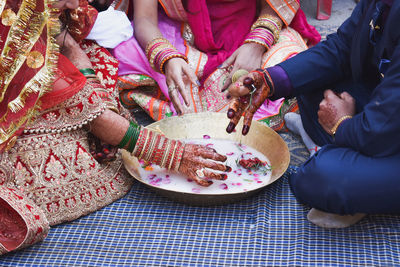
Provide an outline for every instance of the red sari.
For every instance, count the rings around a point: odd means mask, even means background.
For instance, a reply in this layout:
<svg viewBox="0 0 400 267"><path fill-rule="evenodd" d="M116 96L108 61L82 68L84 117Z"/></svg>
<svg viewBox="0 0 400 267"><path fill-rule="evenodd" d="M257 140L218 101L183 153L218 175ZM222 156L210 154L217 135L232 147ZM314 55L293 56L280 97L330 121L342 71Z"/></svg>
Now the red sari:
<svg viewBox="0 0 400 267"><path fill-rule="evenodd" d="M106 164L100 164L94 159L89 150L88 133L82 127L94 119L107 109L123 112L119 106L117 94L114 90L117 77L118 62L107 51L94 43L82 42L82 46L92 62L101 83L97 80L87 80L69 60L60 54L54 38L59 31L58 11L51 8L52 3L59 0L28 0L22 1L8 0L0 3L0 12L2 19L0 26L0 48L2 52L0 62L0 117L0 255L18 249L31 245L46 238L50 226L75 219L94 211L122 197L131 187L132 179L122 171L123 167L121 158ZM88 32L97 14L85 1L81 1L82 7L72 13L69 29L74 37L80 42Z"/></svg>

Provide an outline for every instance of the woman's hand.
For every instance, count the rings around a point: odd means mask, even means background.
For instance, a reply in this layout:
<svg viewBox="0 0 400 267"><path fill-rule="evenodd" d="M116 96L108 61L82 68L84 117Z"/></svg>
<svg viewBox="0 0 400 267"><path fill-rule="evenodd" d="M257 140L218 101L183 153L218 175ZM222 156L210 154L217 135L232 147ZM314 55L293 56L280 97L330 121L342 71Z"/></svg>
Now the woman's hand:
<svg viewBox="0 0 400 267"><path fill-rule="evenodd" d="M233 84L229 88L229 93L232 97L229 109L227 115L230 120L230 122L226 130L230 134L235 128L241 117L244 111L244 120L242 132L243 136L247 134L250 128L253 116L258 109L264 102L267 98L270 92L270 88L265 84L262 74L256 72L252 72L247 75L241 77ZM256 90L250 95L249 83L251 82L255 86ZM246 85L245 87L244 82Z"/></svg>
<svg viewBox="0 0 400 267"><path fill-rule="evenodd" d="M249 71L260 68L261 62L262 57L266 50L263 46L258 44L252 43L246 43L241 46L224 62L220 68L227 68L232 65L232 70L230 71L229 76L226 81L222 89L223 92L230 86L233 74L239 69L243 69Z"/></svg>
<svg viewBox="0 0 400 267"><path fill-rule="evenodd" d="M331 90L326 90L324 93L324 98L321 102L319 106L318 116L318 120L322 127L328 134L332 134L332 129L341 118L345 116L354 116L356 108L354 99L351 95L346 92L341 93L340 95L336 94Z"/></svg>
<svg viewBox="0 0 400 267"><path fill-rule="evenodd" d="M168 91L170 99L173 104L175 109L179 115L184 114L184 108L183 108L180 100L179 95L181 95L186 105L186 106L190 106L190 102L183 77L188 77L184 80L188 80L195 86L199 86L200 84L195 74L186 61L180 58L172 58L166 62L165 67L165 72L166 80L168 87Z"/></svg>
<svg viewBox="0 0 400 267"><path fill-rule="evenodd" d="M180 164L179 171L187 176L198 184L202 186L209 186L213 183L210 179L223 180L227 180L227 175L222 173L216 173L207 169L211 169L221 171L230 172L232 168L217 162L225 162L227 158L226 156L217 153L216 150L205 146L193 144L186 144L181 163Z"/></svg>

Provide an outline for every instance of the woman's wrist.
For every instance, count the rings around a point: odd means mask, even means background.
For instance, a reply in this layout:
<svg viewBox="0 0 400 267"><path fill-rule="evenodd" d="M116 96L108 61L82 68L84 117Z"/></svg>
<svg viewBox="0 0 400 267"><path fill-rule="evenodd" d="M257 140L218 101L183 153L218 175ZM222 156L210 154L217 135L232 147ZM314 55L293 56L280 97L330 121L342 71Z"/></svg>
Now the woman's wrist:
<svg viewBox="0 0 400 267"><path fill-rule="evenodd" d="M265 50L269 50L271 46L275 43L273 34L272 33L269 29L261 28L256 28L250 32L246 37L244 44L255 44L264 47Z"/></svg>
<svg viewBox="0 0 400 267"><path fill-rule="evenodd" d="M130 122L129 126L124 136L118 145L119 148L123 148L128 150L128 151L132 153L137 144L138 139L141 131L141 127L135 123L131 122Z"/></svg>
<svg viewBox="0 0 400 267"><path fill-rule="evenodd" d="M170 59L175 58L181 58L187 62L188 62L187 57L178 51L167 39L163 38L156 38L151 41L147 44L145 52L148 59L152 68L161 73L165 74L165 65Z"/></svg>
<svg viewBox="0 0 400 267"><path fill-rule="evenodd" d="M135 157L139 158L157 165L161 167L178 171L182 158L185 147L184 143L178 140L172 140L162 135L147 129L143 128L140 132L136 145L132 153Z"/></svg>

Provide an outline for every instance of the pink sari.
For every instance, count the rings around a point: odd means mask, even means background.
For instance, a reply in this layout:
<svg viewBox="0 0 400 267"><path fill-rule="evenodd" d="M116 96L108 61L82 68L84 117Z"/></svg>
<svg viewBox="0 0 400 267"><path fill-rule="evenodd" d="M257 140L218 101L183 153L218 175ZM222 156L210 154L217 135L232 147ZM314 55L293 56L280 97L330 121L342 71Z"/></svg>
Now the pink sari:
<svg viewBox="0 0 400 267"><path fill-rule="evenodd" d="M202 86L196 87L188 84L187 89L190 93L192 103L186 113L207 111L220 112L226 112L228 101L224 94L220 92L225 80L228 76L227 72L216 67L221 64L242 44L257 14L256 1L240 0L235 1L221 0L203 0L189 1L189 11L185 11L180 0L159 0L163 10L159 9L159 27L164 36L174 44L178 50L186 55L192 68L201 82ZM175 113L172 104L169 99L165 76L152 70L141 47L140 47L134 37L121 44L113 50L113 55L120 60L119 73L119 83L121 90L121 100L128 107L137 104L146 111L155 121L171 115ZM274 65L308 48L297 31L289 27L281 32L280 45L276 44L277 48L271 48L264 56L262 61L264 66ZM295 0L288 0L286 5L282 5L282 0L267 0L268 4L273 7L287 26L293 24L300 32L305 32L310 44L318 43L320 37L313 27L308 25L303 12L299 12L299 3ZM276 129L281 127L282 121L280 117L276 123L266 121L282 112L284 100L280 99L274 102L270 101L261 108L256 118L265 122Z"/></svg>

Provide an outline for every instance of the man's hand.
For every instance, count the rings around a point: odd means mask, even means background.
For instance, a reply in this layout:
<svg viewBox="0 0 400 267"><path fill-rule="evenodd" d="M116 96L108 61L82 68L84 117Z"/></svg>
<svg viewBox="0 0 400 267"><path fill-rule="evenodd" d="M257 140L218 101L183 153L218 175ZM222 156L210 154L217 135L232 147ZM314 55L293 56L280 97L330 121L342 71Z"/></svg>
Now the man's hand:
<svg viewBox="0 0 400 267"><path fill-rule="evenodd" d="M318 116L318 120L321 125L326 132L333 135L332 130L340 119L345 116L353 116L355 113L355 100L351 95L346 92L344 92L339 95L335 94L332 90L326 90L324 93L324 98L321 102L319 106Z"/></svg>

